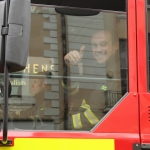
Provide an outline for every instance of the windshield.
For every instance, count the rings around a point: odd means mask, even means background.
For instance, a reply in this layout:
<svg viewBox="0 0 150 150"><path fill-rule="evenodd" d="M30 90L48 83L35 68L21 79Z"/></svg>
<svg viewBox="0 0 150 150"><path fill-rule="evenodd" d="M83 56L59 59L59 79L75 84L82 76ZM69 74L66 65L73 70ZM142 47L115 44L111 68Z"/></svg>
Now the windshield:
<svg viewBox="0 0 150 150"><path fill-rule="evenodd" d="M127 24L126 13L116 12L108 12L102 11L95 15L91 16L71 16L57 13L50 5L46 7L33 5L31 8L32 19L31 28L30 49L26 68L22 71L10 74L9 78L12 90L9 99L9 129L18 130L84 130L89 131L103 118L124 95L128 90L128 83L127 74L128 70L127 61ZM3 114L3 98L1 100L1 119ZM3 91L1 92L1 97L3 97Z"/></svg>

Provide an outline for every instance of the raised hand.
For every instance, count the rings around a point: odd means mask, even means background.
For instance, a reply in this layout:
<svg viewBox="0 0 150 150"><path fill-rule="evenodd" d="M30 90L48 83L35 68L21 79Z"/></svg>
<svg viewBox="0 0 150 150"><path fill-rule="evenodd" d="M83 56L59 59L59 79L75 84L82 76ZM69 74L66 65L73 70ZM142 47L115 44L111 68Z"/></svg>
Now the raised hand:
<svg viewBox="0 0 150 150"><path fill-rule="evenodd" d="M77 65L79 63L83 56L83 51L84 53L85 46L82 46L79 51L75 50L71 51L65 55L64 59L67 65L70 66Z"/></svg>

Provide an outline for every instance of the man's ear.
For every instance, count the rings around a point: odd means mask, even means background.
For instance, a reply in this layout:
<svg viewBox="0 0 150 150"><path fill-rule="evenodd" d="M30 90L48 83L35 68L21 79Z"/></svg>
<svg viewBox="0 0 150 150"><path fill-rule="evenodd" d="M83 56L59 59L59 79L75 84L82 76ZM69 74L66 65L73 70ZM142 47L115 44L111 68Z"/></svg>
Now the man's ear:
<svg viewBox="0 0 150 150"><path fill-rule="evenodd" d="M47 86L45 85L47 84L43 83L43 88Z"/></svg>
<svg viewBox="0 0 150 150"><path fill-rule="evenodd" d="M43 85L44 91L50 91L51 90L51 86L46 82L43 82Z"/></svg>
<svg viewBox="0 0 150 150"><path fill-rule="evenodd" d="M47 87L47 83L43 82L43 88L46 88Z"/></svg>
<svg viewBox="0 0 150 150"><path fill-rule="evenodd" d="M43 87L46 87L47 86L47 82L48 81L44 80L43 85Z"/></svg>

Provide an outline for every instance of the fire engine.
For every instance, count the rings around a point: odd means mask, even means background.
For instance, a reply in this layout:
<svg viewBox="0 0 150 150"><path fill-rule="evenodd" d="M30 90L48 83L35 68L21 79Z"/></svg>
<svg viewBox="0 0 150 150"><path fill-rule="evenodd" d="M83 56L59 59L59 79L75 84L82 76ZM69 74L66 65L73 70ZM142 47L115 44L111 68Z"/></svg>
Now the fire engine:
<svg viewBox="0 0 150 150"><path fill-rule="evenodd" d="M95 150L99 149L112 150L139 150L150 149L150 78L149 61L150 55L149 51L150 43L150 0L96 0L90 1L82 0L78 1L62 0L2 0L0 3L0 103L0 149L5 150L9 149L13 150L26 149L36 150L41 149L70 150Z"/></svg>

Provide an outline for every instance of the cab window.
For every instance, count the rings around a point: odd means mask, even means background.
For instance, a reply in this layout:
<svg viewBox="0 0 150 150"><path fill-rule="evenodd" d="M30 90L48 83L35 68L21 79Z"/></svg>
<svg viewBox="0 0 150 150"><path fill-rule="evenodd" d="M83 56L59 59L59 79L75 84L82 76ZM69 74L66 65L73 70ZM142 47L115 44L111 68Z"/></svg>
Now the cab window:
<svg viewBox="0 0 150 150"><path fill-rule="evenodd" d="M12 91L9 97L9 129L18 130L73 130L90 131L118 102L125 95L128 90L128 79L127 50L127 21L126 12L98 11L95 15L85 16L79 16L62 14L56 11L55 7L51 6L39 6L31 5L31 11L32 17L30 47L27 65L25 69L22 71L10 74L9 79L12 87Z"/></svg>

